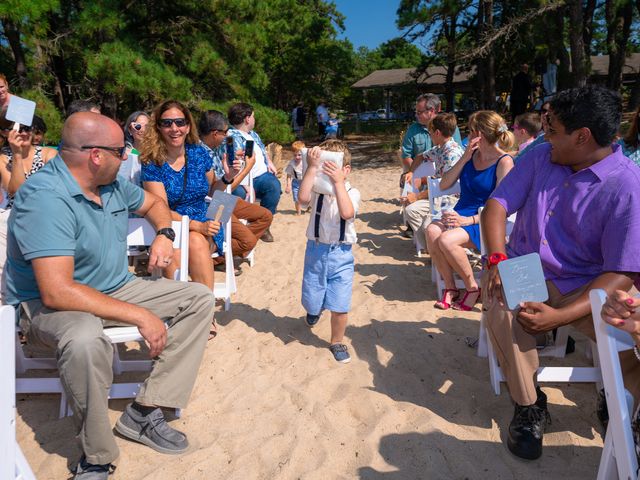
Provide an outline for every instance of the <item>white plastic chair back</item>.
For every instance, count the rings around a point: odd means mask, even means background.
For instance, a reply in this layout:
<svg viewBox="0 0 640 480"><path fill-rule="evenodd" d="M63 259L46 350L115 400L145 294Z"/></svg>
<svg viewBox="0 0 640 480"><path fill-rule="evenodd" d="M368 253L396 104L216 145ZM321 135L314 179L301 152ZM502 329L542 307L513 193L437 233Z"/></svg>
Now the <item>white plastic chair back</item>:
<svg viewBox="0 0 640 480"><path fill-rule="evenodd" d="M431 219L434 220L440 218L440 212L436 205L435 199L447 195L455 195L460 193L460 184L459 180L451 187L445 191L440 188L440 179L431 177L428 180L428 195Z"/></svg>
<svg viewBox="0 0 640 480"><path fill-rule="evenodd" d="M607 298L604 290L594 289L589 294L596 337L600 367L605 391L609 420L597 480L614 479L638 479L638 464L631 426L633 400L624 387L618 352L633 348L633 340L629 334L610 325L603 321L601 315L602 308Z"/></svg>
<svg viewBox="0 0 640 480"><path fill-rule="evenodd" d="M16 313L14 308L10 306L0 306L0 313L0 479L12 479L35 480L35 477L16 440L16 389L15 346L14 335Z"/></svg>

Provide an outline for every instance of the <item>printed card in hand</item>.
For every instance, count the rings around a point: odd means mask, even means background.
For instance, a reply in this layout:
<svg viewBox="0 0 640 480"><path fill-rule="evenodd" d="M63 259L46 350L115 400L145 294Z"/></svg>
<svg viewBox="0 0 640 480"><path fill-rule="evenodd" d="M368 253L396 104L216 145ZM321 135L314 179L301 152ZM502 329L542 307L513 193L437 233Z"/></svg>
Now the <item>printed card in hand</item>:
<svg viewBox="0 0 640 480"><path fill-rule="evenodd" d="M325 161L331 161L337 164L341 169L343 165L343 158L344 154L341 152L323 151L321 153L317 173L312 190L319 194L335 196L335 188L332 180L325 174L323 172L322 166ZM307 166L307 154L309 149L303 148L302 152L303 172L306 172Z"/></svg>
<svg viewBox="0 0 640 480"><path fill-rule="evenodd" d="M9 103L5 117L7 120L12 121L18 126L20 125L31 126L35 112L36 107L36 103L30 100L25 99L12 94L10 97Z"/></svg>
<svg viewBox="0 0 640 480"><path fill-rule="evenodd" d="M549 297L541 262L538 252L505 260L498 264L498 268L502 282L504 298L510 310L515 310L523 302L545 302Z"/></svg>
<svg viewBox="0 0 640 480"><path fill-rule="evenodd" d="M232 214L238 199L237 197L218 190L216 190L213 196L207 211L207 217L208 219L217 221L224 225L228 222Z"/></svg>

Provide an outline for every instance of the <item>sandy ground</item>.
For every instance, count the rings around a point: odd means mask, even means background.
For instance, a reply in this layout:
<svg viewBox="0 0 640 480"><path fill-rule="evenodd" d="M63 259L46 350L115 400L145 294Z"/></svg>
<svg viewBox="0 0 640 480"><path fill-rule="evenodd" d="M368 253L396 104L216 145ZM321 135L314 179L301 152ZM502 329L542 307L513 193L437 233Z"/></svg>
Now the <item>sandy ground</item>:
<svg viewBox="0 0 640 480"><path fill-rule="evenodd" d="M307 215L296 217L291 198L284 195L272 229L276 243L260 243L253 269L244 263L231 310L217 315L221 333L208 345L190 405L172 425L188 434L193 447L186 455L169 457L119 437L121 453L115 479L472 479L595 478L602 446L595 410L594 385L546 386L553 421L545 437L545 452L541 461L522 461L510 455L503 442L513 410L504 385L500 397L490 390L488 363L464 342L478 333L480 313L441 312L432 308L436 290L430 279L429 259L416 259L411 241L399 236L397 170L392 154L371 154L364 143L355 148L353 182L364 198L357 220L356 275L353 288L353 306L346 335L353 361L345 366L335 362L327 348L330 329L327 313L312 331L303 323L300 293ZM71 418L57 419L59 395L23 395L18 398L17 437L38 479L68 479L67 463L80 457L75 442ZM110 418L114 424L128 401L111 401ZM578 342L578 351L564 361L584 364L584 342Z"/></svg>

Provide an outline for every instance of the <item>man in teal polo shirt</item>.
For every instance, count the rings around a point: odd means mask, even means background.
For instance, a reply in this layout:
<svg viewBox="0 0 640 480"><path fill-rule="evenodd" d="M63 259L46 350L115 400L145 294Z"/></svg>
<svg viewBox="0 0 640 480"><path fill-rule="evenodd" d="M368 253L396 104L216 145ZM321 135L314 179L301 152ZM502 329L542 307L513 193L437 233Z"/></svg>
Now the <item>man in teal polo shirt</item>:
<svg viewBox="0 0 640 480"><path fill-rule="evenodd" d="M123 131L113 120L95 113L83 112L70 116L64 124L60 153L19 189L8 223L7 302L21 308L21 325L30 342L41 343L55 348L61 380L73 410L83 455L76 469L76 479L106 479L119 453L108 417L107 393L112 382L112 346L102 328L135 325L149 345L154 367L133 403L128 406L115 426L119 433L164 453L181 453L188 448L187 436L168 426L159 407L184 408L190 395L204 350L214 309L213 294L203 285L159 279L155 280L136 278L128 270L126 243L129 211L145 217L159 230L150 248L149 268L164 268L172 262L173 253L171 215L165 201L116 176L125 153Z"/></svg>
<svg viewBox="0 0 640 480"><path fill-rule="evenodd" d="M401 148L401 157L403 168L403 174L409 171L413 172L423 160L422 154L433 146L428 129L429 124L441 110L441 102L438 96L434 94L422 94L417 98L415 108L415 114L416 120L407 130L404 136ZM462 144L460 133L457 125L452 139L460 145Z"/></svg>

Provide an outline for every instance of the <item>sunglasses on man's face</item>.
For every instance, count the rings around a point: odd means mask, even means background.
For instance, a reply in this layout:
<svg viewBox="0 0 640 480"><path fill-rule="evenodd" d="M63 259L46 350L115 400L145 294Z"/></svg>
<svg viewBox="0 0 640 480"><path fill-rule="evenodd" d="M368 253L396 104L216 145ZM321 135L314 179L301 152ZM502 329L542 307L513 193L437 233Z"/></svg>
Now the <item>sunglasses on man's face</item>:
<svg viewBox="0 0 640 480"><path fill-rule="evenodd" d="M162 128L170 128L175 122L176 127L184 127L188 124L185 118L166 118L164 119L160 119L158 123L158 125Z"/></svg>
<svg viewBox="0 0 640 480"><path fill-rule="evenodd" d="M95 145L85 145L80 147L82 149L99 149L109 151L113 153L119 157L117 158L122 158L121 159L125 157L126 150L126 146L119 147L115 147Z"/></svg>

